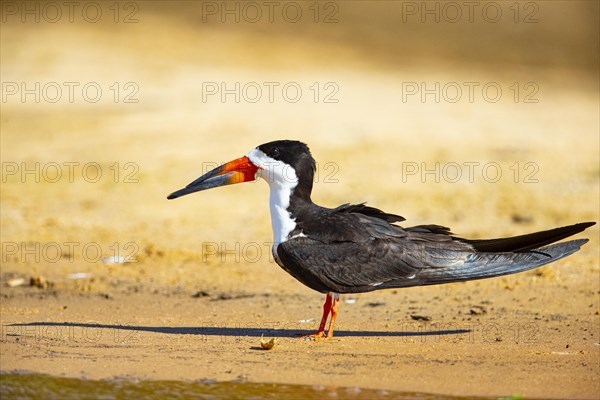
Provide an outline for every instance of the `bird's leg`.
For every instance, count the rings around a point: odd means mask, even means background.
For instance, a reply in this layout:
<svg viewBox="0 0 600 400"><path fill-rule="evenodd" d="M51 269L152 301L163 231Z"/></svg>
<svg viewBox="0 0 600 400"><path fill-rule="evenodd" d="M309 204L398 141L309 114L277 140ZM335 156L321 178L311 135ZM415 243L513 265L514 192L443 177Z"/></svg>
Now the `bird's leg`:
<svg viewBox="0 0 600 400"><path fill-rule="evenodd" d="M333 336L335 324L339 309L339 294L330 292L327 295L326 300L323 307L323 315L317 334L302 335L303 338L323 339L321 338L331 339ZM325 328L327 321L328 317L331 312L331 318L328 329L327 334L325 334Z"/></svg>
<svg viewBox="0 0 600 400"><path fill-rule="evenodd" d="M332 309L332 301L333 303L332 293L327 293L326 299L323 308L323 314L321 322L317 334L302 335L301 337L306 338L322 338L326 337L325 332L325 328L327 321L329 315ZM335 296L339 297L336 293ZM330 327L331 329L331 324Z"/></svg>
<svg viewBox="0 0 600 400"><path fill-rule="evenodd" d="M329 327L327 335L327 338L330 339L333 337L335 322L338 314L339 308L339 294L337 293L333 293L333 299L331 307L331 318Z"/></svg>
<svg viewBox="0 0 600 400"><path fill-rule="evenodd" d="M321 322L318 330L317 335L321 336L325 336L324 332L328 317L332 307L332 298L331 293L326 294L326 298L325 302L323 306L323 313Z"/></svg>

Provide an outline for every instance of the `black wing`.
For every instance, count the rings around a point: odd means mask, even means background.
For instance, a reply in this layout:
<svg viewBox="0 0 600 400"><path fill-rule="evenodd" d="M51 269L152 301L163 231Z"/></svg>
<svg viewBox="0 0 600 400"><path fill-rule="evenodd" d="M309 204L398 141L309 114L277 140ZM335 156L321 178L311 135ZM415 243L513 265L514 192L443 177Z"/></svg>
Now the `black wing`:
<svg viewBox="0 0 600 400"><path fill-rule="evenodd" d="M353 293L389 288L436 284L478 279L509 274L535 268L564 257L578 250L588 239L576 240L542 248L540 247L581 231L594 223L581 224L513 238L471 241L453 236L448 228L435 225L423 225L405 229L389 223L390 215L369 207L345 205L326 213L322 212L318 219L310 218L311 224L299 223L301 229L296 237L278 245L276 250L279 264L288 272L304 284L320 292Z"/></svg>

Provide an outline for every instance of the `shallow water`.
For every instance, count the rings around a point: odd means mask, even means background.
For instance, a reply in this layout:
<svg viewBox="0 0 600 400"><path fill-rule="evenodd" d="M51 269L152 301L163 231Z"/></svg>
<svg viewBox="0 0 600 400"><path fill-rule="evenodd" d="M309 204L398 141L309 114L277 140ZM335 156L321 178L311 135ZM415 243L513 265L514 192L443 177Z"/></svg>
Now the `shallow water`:
<svg viewBox="0 0 600 400"><path fill-rule="evenodd" d="M180 399L184 398L207 399L253 399L257 400L280 399L303 399L307 400L328 398L361 399L417 399L421 400L436 399L461 399L462 397L445 396L417 393L405 393L371 389L349 388L240 382L177 381L137 380L93 380L59 377L43 374L4 372L0 374L0 396L1 400L14 399L38 399L42 400L63 399L131 399L135 398L152 399Z"/></svg>

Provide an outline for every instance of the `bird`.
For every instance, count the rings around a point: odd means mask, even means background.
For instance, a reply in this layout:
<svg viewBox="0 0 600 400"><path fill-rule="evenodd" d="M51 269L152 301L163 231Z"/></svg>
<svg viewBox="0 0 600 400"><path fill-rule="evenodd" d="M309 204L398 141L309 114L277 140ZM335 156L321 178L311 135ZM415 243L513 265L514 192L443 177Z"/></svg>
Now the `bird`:
<svg viewBox="0 0 600 400"><path fill-rule="evenodd" d="M513 237L478 240L467 239L454 235L448 227L433 224L404 227L398 225L404 218L361 203L355 204L347 203L334 208L328 208L317 205L311 199L316 163L307 144L294 140L278 140L260 145L241 157L217 167L201 176L185 187L170 194L167 198L172 199L203 190L262 179L268 183L270 189L269 204L273 234L272 253L277 264L304 285L326 295L321 322L316 333L302 336L310 340L332 339L339 310L340 294L359 293L385 289L442 284L495 277L530 270L558 260L579 250L589 239L584 239L556 242L583 231L596 222L586 222Z"/></svg>

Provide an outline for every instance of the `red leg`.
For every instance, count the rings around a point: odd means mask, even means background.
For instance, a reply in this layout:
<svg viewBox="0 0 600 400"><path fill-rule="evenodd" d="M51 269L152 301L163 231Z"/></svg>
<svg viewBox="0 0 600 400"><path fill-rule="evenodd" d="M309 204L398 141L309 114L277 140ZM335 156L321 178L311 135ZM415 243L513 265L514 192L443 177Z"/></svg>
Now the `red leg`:
<svg viewBox="0 0 600 400"><path fill-rule="evenodd" d="M332 305L332 298L329 292L326 296L326 298L325 302L323 306L323 313L321 322L319 328L318 332L320 333L324 333L325 327Z"/></svg>
<svg viewBox="0 0 600 400"><path fill-rule="evenodd" d="M331 308L331 318L327 336L328 339L331 339L333 336L335 323L339 310L339 296L336 292L333 296L333 302Z"/></svg>
<svg viewBox="0 0 600 400"><path fill-rule="evenodd" d="M312 338L316 339L325 338L330 338L333 336L333 332L335 320L337 316L339 307L339 295L336 293L328 293L323 308L323 314L321 322L317 334L302 335L301 337L306 338ZM332 316L330 323L327 336L325 333L325 328L330 312Z"/></svg>

